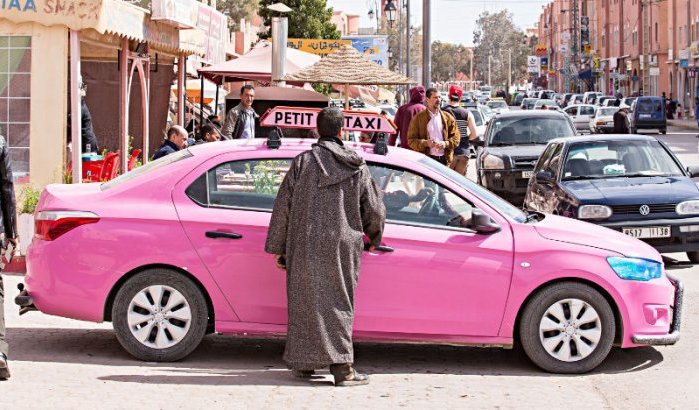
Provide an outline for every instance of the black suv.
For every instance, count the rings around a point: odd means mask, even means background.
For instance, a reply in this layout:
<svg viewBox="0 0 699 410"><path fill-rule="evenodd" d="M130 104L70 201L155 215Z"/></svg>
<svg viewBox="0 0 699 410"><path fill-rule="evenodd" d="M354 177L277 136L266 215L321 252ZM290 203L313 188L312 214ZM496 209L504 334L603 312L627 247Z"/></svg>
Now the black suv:
<svg viewBox="0 0 699 410"><path fill-rule="evenodd" d="M557 111L541 110L528 110L506 112L497 116L490 121L484 137L485 146L480 152L476 163L478 183L518 206L522 205L529 180L532 175L534 167L549 140L561 137L570 137L576 135L575 127L568 115Z"/></svg>

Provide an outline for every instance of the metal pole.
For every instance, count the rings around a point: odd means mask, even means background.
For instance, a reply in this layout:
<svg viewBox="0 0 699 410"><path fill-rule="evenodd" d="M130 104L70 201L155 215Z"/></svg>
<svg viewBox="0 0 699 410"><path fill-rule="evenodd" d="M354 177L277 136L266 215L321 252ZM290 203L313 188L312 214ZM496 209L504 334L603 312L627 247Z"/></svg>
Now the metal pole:
<svg viewBox="0 0 699 410"><path fill-rule="evenodd" d="M216 88L215 99L214 116L217 116L218 112L219 98L219 91L220 87L217 83Z"/></svg>
<svg viewBox="0 0 699 410"><path fill-rule="evenodd" d="M511 56L511 49L509 49L508 52L508 72L507 87L506 94L508 95L510 94L511 80L512 69Z"/></svg>
<svg viewBox="0 0 699 410"><path fill-rule="evenodd" d="M272 84L278 86L283 87L287 84L282 80L285 75L285 69L286 53L288 37L288 19L285 17L273 17L272 22Z"/></svg>
<svg viewBox="0 0 699 410"><path fill-rule="evenodd" d="M471 61L470 62L470 90L473 91L474 89L474 80L473 76L474 66L474 52L472 47L470 50Z"/></svg>
<svg viewBox="0 0 699 410"><path fill-rule="evenodd" d="M74 30L70 30L69 44L70 48L70 94L71 130L72 150L71 154L72 168L72 183L82 183L82 144L81 121L81 98L79 85L80 67L80 48L79 31Z"/></svg>
<svg viewBox="0 0 699 410"><path fill-rule="evenodd" d="M203 123L204 101L204 77L201 73L200 75L201 79L200 90L200 100L199 127L199 135L200 139L203 139L203 135L201 132L202 127L204 123ZM197 134L194 129L193 128L194 135L198 135Z"/></svg>
<svg viewBox="0 0 699 410"><path fill-rule="evenodd" d="M410 49L411 45L411 34L410 11L410 0L406 0L406 77L411 78L411 53Z"/></svg>
<svg viewBox="0 0 699 410"><path fill-rule="evenodd" d="M492 55L488 54L488 85L490 85L492 84L491 77L491 56Z"/></svg>
<svg viewBox="0 0 699 410"><path fill-rule="evenodd" d="M177 111L178 125L185 127L184 120L185 105L184 101L185 87L185 83L186 75L185 77L186 65L186 57L184 54L180 54L178 61L178 78L177 101Z"/></svg>
<svg viewBox="0 0 699 410"><path fill-rule="evenodd" d="M431 64L431 29L430 25L431 13L431 0L423 0L423 61L422 59L423 67L423 72L422 81L425 88L430 87L431 83L431 73L432 69Z"/></svg>

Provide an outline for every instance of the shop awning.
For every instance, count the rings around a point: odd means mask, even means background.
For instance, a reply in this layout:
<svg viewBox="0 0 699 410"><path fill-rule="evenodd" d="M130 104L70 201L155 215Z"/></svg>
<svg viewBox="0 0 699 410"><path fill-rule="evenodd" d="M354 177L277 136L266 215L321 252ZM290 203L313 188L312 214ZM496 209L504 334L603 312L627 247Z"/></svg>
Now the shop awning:
<svg viewBox="0 0 699 410"><path fill-rule="evenodd" d="M151 20L150 13L146 10L120 0L67 0L63 2L53 2L39 3L31 0L11 2L9 7L3 10L1 18L17 23L23 23L32 22L47 26L63 25L73 30L93 29L101 34L110 34L138 41L147 42L157 48L177 52L183 52L187 54L202 54L204 50L190 43L180 43L179 32L175 27Z"/></svg>

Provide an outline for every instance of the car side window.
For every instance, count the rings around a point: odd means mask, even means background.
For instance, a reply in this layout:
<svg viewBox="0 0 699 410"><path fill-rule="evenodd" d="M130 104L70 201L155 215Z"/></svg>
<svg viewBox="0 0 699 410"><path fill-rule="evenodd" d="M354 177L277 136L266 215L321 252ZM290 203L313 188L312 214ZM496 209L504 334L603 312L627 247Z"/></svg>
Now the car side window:
<svg viewBox="0 0 699 410"><path fill-rule="evenodd" d="M389 167L381 164L369 164L369 169L371 174L378 186L382 190L388 221L394 223L434 227L449 227L471 229L471 220L473 205L443 186L418 174L407 171L403 169Z"/></svg>
<svg viewBox="0 0 699 410"><path fill-rule="evenodd" d="M552 156L549 162L548 162L543 170L551 172L554 175L556 175L561 164L562 156L563 144L559 143L560 144L556 144L555 148L552 153Z"/></svg>
<svg viewBox="0 0 699 410"><path fill-rule="evenodd" d="M282 182L291 165L291 159L256 159L221 163L198 178L184 191L192 200L200 205L210 207L228 207L272 211L277 193Z"/></svg>
<svg viewBox="0 0 699 410"><path fill-rule="evenodd" d="M570 115L577 115L577 111L578 107L568 107L570 108L566 108L565 112Z"/></svg>
<svg viewBox="0 0 699 410"><path fill-rule="evenodd" d="M545 150L542 154L537 162L534 172L535 174L545 168L553 154L553 153L556 148L558 144L550 144Z"/></svg>
<svg viewBox="0 0 699 410"><path fill-rule="evenodd" d="M581 115L591 115L591 116L595 114L595 109L592 107L581 107Z"/></svg>

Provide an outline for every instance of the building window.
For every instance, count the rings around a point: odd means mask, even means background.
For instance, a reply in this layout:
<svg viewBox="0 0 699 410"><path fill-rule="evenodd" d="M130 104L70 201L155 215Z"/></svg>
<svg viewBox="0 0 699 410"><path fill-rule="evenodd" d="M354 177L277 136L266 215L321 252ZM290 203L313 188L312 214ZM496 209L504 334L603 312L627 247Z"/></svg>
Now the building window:
<svg viewBox="0 0 699 410"><path fill-rule="evenodd" d="M13 164L14 177L24 179L29 175L30 120L31 76L31 36L0 36L0 132L6 139Z"/></svg>
<svg viewBox="0 0 699 410"><path fill-rule="evenodd" d="M658 40L658 24L656 21L654 29L655 31L655 41L657 44Z"/></svg>

